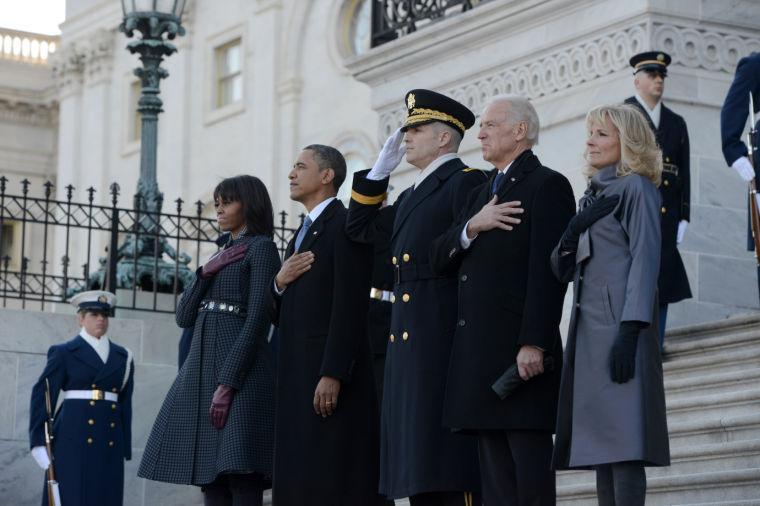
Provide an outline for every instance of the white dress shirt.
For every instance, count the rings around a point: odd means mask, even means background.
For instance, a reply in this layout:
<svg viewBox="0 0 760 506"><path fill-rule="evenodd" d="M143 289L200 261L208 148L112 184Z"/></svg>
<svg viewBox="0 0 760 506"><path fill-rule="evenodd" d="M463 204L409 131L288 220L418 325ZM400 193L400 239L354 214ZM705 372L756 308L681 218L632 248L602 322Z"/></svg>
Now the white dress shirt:
<svg viewBox="0 0 760 506"><path fill-rule="evenodd" d="M647 113L655 127L655 128L659 128L660 119L661 113L662 101L658 101L654 108L651 110L644 100L636 93L635 98Z"/></svg>
<svg viewBox="0 0 760 506"><path fill-rule="evenodd" d="M448 161L458 158L458 153L448 153L443 155L442 155L434 160L417 175L413 188L417 188L424 180L438 168Z"/></svg>
<svg viewBox="0 0 760 506"><path fill-rule="evenodd" d="M467 235L467 228L469 224L469 219L463 229L460 235L460 246L465 250L469 248L472 242L477 238L477 233L471 240ZM507 172L511 166L513 162L510 162L505 168L498 171L498 173L506 175Z"/></svg>
<svg viewBox="0 0 760 506"><path fill-rule="evenodd" d="M311 220L312 225L322 213L325 209L336 197L331 197L317 204L307 215ZM277 288L276 279L273 283L274 290L277 295L282 295L287 287L281 290Z"/></svg>
<svg viewBox="0 0 760 506"><path fill-rule="evenodd" d="M103 362L105 364L108 358L110 349L110 344L108 336L104 335L99 338L93 336L87 333L84 327L82 327L79 334L95 351Z"/></svg>

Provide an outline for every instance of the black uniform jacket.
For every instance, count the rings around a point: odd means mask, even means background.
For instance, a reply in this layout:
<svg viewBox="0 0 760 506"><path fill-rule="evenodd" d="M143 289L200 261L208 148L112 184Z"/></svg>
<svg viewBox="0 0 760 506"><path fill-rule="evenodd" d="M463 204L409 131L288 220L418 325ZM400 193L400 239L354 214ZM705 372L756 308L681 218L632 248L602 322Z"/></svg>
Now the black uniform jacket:
<svg viewBox="0 0 760 506"><path fill-rule="evenodd" d="M340 201L334 199L310 226L299 251L312 251L316 257L311 269L287 287L281 297L269 290L269 304L273 322L278 326L280 343L276 393L275 451L273 499L278 506L345 506L376 503L377 497L378 469L378 418L367 331L367 314L370 284L371 247L349 241L345 231L346 209ZM313 406L314 390L322 376L334 377L342 381L335 414L326 418L316 415ZM286 258L293 254L294 240L286 250Z"/></svg>
<svg viewBox="0 0 760 506"><path fill-rule="evenodd" d="M457 325L447 383L443 422L446 426L468 430L489 429L521 429L554 431L562 358L562 346L559 328L566 285L556 280L551 270L550 256L575 211L575 202L571 186L564 176L543 166L535 155L529 150L519 155L508 171L497 192L498 202L519 201L524 210L519 223L510 231L496 229L482 233L474 239L467 250L461 248L460 235L467 222L492 198L491 185L498 171L492 171L489 181L472 192L468 203L456 224L434 242L432 260L434 268L441 273L458 272L458 290ZM515 363L518 351L522 345L535 345L554 358L554 369L528 381L502 402L490 387L504 371Z"/></svg>
<svg viewBox="0 0 760 506"><path fill-rule="evenodd" d="M390 233L392 262L395 271L394 298L385 370L381 427L381 455L380 492L393 499L431 491L477 491L480 483L475 440L471 438L454 435L441 422L445 385L456 321L457 286L455 273L443 276L433 273L429 259L431 242L449 228L463 207L470 190L485 180L484 172L470 169L458 158L441 165L416 187L405 190L391 206L380 208L389 180L372 181L366 178L367 172L359 172L354 177L347 229L353 239L370 244L380 235Z"/></svg>
<svg viewBox="0 0 760 506"><path fill-rule="evenodd" d="M630 97L624 102L639 108L655 134L657 142L662 151L663 163L662 183L659 188L662 200L661 207L661 219L662 241L660 272L658 280L658 289L660 304L674 303L692 297L688 278L676 243L678 225L681 220L690 221L690 157L689 138L686 124L683 118L662 104L659 127L655 128L649 116L635 97Z"/></svg>
<svg viewBox="0 0 760 506"><path fill-rule="evenodd" d="M729 89L721 110L721 137L723 153L727 164L731 165L739 158L748 154L748 147L743 141L746 130L746 126L750 103L750 93L752 97L756 122L754 126L756 131L760 130L760 86L760 53L754 53L741 59L738 63L734 79ZM754 154L755 182L760 187L760 153L756 150ZM751 228L751 223L748 219L747 250L754 250L754 243ZM756 149L760 143L760 135L756 134L753 142Z"/></svg>

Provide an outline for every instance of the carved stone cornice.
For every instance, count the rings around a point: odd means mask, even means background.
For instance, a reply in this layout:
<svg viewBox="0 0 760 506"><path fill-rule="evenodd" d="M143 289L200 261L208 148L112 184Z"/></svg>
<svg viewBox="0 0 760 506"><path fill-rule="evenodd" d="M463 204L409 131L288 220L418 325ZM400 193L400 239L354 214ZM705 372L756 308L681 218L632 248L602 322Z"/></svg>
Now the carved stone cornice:
<svg viewBox="0 0 760 506"><path fill-rule="evenodd" d="M114 42L114 36L116 32L113 30L99 29L82 43L80 47L85 56L84 65L85 83L92 84L109 79L113 66Z"/></svg>
<svg viewBox="0 0 760 506"><path fill-rule="evenodd" d="M81 89L83 82L84 71L86 56L85 52L73 42L69 44L63 44L54 55L50 58L51 62L53 76L60 98L62 98L70 94L75 93Z"/></svg>
<svg viewBox="0 0 760 506"><path fill-rule="evenodd" d="M760 51L760 38L721 31L715 28L702 26L688 26L664 22L649 23L642 21L623 29L591 37L566 47L532 55L529 59L521 59L490 72L483 73L471 80L453 85L441 87L444 92L476 111L480 111L491 97L501 94L519 94L535 100L623 71L628 71L628 59L638 52L655 48L667 51L673 58L672 68L699 69L722 73L729 80L739 58L753 51ZM401 124L406 113L405 108L394 103L380 109L379 138L381 142Z"/></svg>
<svg viewBox="0 0 760 506"><path fill-rule="evenodd" d="M36 126L54 126L58 120L58 108L56 103L50 104L46 104L23 102L18 102L0 98L0 120L9 122L30 124Z"/></svg>

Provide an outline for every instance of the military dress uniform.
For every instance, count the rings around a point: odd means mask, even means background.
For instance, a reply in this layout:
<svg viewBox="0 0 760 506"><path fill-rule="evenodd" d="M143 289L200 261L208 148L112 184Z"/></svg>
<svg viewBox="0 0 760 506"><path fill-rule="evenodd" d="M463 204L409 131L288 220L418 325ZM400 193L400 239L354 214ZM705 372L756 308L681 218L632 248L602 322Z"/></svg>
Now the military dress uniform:
<svg viewBox="0 0 760 506"><path fill-rule="evenodd" d="M134 384L134 370L131 352L109 340L107 358L105 363L85 338L84 331L65 343L50 346L45 369L32 390L30 410L30 441L32 449L45 445L45 423L48 419L45 400L46 380L49 385L51 405L54 409L60 396L64 400L55 415L52 449L54 469L59 486L61 503L66 506L120 506L123 500L124 460L131 460L131 435L132 395ZM80 293L71 301L80 308L109 312L114 302L113 294L99 291ZM42 506L48 506L47 485L43 493Z"/></svg>
<svg viewBox="0 0 760 506"><path fill-rule="evenodd" d="M743 141L749 110L751 94L755 115L760 114L760 53L753 53L739 61L734 78L721 110L721 137L723 154L728 165L733 166L739 159L748 155L748 147ZM755 182L760 188L760 165L758 159L757 151L754 152L754 162ZM751 230L751 224L748 224L748 250L754 250L754 245ZM760 135L756 134L753 140L755 149L760 143ZM753 126L756 132L760 129L760 118Z"/></svg>
<svg viewBox="0 0 760 506"><path fill-rule="evenodd" d="M662 314L669 304L693 297L683 262L677 247L677 235L679 223L683 220L690 221L690 151L687 127L683 118L661 103L659 124L655 125L649 112L635 96L625 100L625 104L630 104L642 111L654 133L662 154L663 165L662 182L659 188L661 197L661 224L662 236L660 266L658 284L661 318L661 339L664 334L665 315ZM643 71L654 71L666 76L671 57L665 53L656 51L637 54L631 58L630 63L634 70L634 74Z"/></svg>
<svg viewBox="0 0 760 506"><path fill-rule="evenodd" d="M434 239L446 231L455 220L465 203L470 190L486 181L483 171L469 168L453 154L417 185L406 189L391 206L381 208L388 186L388 178L377 180L367 179L368 171L359 172L354 177L347 224L348 235L354 240L369 244L387 233L391 240L390 252L394 273L391 322L386 358L381 420L380 492L391 499L415 496L429 493L465 491L461 504L472 503L471 491L480 491L476 440L468 436L455 435L442 425L443 401L452 343L457 323L457 280L455 272L447 276L435 274L429 262L430 247ZM461 104L445 96L426 90L414 90L406 94L407 117L403 128L439 121L455 128L462 134L474 124L474 115Z"/></svg>

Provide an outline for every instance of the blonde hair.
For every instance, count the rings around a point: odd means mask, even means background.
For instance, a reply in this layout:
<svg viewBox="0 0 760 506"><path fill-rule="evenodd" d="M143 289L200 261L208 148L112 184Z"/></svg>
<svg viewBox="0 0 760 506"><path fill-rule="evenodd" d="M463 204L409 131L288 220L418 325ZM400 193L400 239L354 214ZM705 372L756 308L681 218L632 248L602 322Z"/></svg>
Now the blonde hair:
<svg viewBox="0 0 760 506"><path fill-rule="evenodd" d="M607 119L618 131L620 146L620 160L618 164L616 174L620 176L626 176L630 174L638 174L652 181L656 186L660 186L662 171L662 154L657 144L655 136L649 124L639 110L635 106L624 104L622 105L609 105L595 107L588 112L586 118L586 127L590 130L592 124L604 125ZM589 177L596 173L598 169L587 164L583 173Z"/></svg>

